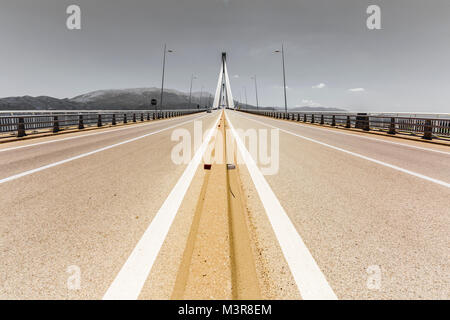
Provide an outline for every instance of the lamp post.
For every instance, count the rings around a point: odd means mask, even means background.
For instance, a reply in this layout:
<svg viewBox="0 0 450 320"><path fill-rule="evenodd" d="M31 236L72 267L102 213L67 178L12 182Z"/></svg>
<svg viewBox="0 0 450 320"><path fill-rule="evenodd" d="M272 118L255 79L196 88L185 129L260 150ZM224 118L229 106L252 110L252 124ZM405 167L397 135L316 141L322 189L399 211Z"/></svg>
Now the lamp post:
<svg viewBox="0 0 450 320"><path fill-rule="evenodd" d="M208 106L209 109L212 109L212 95L213 94L209 93Z"/></svg>
<svg viewBox="0 0 450 320"><path fill-rule="evenodd" d="M248 107L248 103L247 96L246 87L243 87L245 100L245 104L246 110Z"/></svg>
<svg viewBox="0 0 450 320"><path fill-rule="evenodd" d="M198 78L192 74L191 77L190 87L189 102L189 107L191 107L192 89L193 85L193 80Z"/></svg>
<svg viewBox="0 0 450 320"><path fill-rule="evenodd" d="M165 79L165 71L166 57L166 53L173 53L174 51L169 49L168 51L167 48L166 43L164 46L163 62L162 75L161 96L160 94L160 111L162 111L163 103L164 81Z"/></svg>
<svg viewBox="0 0 450 320"><path fill-rule="evenodd" d="M201 89L201 93L199 103L200 107L202 107L202 103L203 93L204 86L202 86Z"/></svg>
<svg viewBox="0 0 450 320"><path fill-rule="evenodd" d="M283 74L283 82L284 92L285 108L285 112L287 115L287 104L286 87L286 83L285 68L285 64L284 49L284 45L282 44L281 52L282 56L282 60ZM280 50L277 50L273 53L280 53Z"/></svg>
<svg viewBox="0 0 450 320"><path fill-rule="evenodd" d="M255 85L256 101L257 110L259 110L258 92L257 85L257 80L256 75L250 78L254 79Z"/></svg>

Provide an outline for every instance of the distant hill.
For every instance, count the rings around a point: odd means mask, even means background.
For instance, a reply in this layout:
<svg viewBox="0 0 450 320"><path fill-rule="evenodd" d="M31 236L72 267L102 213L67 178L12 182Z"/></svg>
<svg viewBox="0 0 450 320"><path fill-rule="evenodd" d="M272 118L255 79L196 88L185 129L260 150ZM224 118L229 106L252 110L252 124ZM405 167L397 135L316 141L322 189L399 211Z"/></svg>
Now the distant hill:
<svg viewBox="0 0 450 320"><path fill-rule="evenodd" d="M294 111L303 111L307 112L312 111L332 111L345 112L348 110L338 108L330 107L318 107L302 106L304 107L299 107L291 109L289 110Z"/></svg>
<svg viewBox="0 0 450 320"><path fill-rule="evenodd" d="M80 108L80 105L68 99L59 99L51 97L45 96L34 97L28 96L21 97L9 97L0 99L0 110L57 110L75 110Z"/></svg>
<svg viewBox="0 0 450 320"><path fill-rule="evenodd" d="M132 88L134 89L100 90L91 92L68 99L59 99L45 96L33 97L29 96L17 97L9 97L0 99L0 110L116 110L120 109L127 110L146 110L154 108L150 104L151 99L157 99L159 104L160 96L160 88ZM183 109L188 107L189 101L189 94L174 90L168 89L164 91L164 99L163 103L164 109ZM213 102L208 93L193 92L191 102L194 107L201 102L202 106L209 105Z"/></svg>
<svg viewBox="0 0 450 320"><path fill-rule="evenodd" d="M150 88L139 88L123 89L101 90L91 92L71 98L59 99L47 96L33 97L29 96L0 98L0 110L120 110L147 110L155 108L149 104L152 99L157 99L159 104L160 96L160 89L154 87ZM165 109L184 109L188 107L190 94L170 89L165 89L163 105ZM213 96L207 92L192 92L192 107L199 105L204 106L211 106L213 102ZM342 109L334 108L304 106L288 110L292 111L347 111ZM239 105L243 108L256 109L256 106L250 105ZM260 107L261 110L273 110L273 107ZM239 107L238 101L235 101L235 105ZM280 110L283 108L274 108Z"/></svg>
<svg viewBox="0 0 450 320"><path fill-rule="evenodd" d="M297 111L310 112L315 111L320 112L318 111L323 111L327 112L328 111L347 112L347 110L338 108L330 107L317 107L303 106L301 107L289 108L288 111ZM261 107L258 109L263 110L270 111L274 110L279 111L284 111L284 108L278 107ZM254 106L248 106L248 109L256 109L256 107Z"/></svg>

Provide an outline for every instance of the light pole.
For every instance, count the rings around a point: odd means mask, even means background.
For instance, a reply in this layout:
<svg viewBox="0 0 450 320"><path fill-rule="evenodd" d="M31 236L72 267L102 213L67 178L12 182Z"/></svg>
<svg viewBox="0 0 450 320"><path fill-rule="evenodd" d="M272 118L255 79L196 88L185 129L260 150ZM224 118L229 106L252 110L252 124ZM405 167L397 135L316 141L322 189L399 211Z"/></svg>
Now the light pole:
<svg viewBox="0 0 450 320"><path fill-rule="evenodd" d="M283 80L284 92L285 108L285 112L287 115L287 103L286 88L286 84L285 67L284 49L284 45L282 43L281 55L282 53L282 58L283 76ZM280 53L280 50L277 50L273 53Z"/></svg>
<svg viewBox="0 0 450 320"><path fill-rule="evenodd" d="M242 93L240 90L239 95L239 109L243 108L242 107Z"/></svg>
<svg viewBox="0 0 450 320"><path fill-rule="evenodd" d="M202 86L201 89L201 93L199 102L200 108L202 107L202 103L203 93L204 86Z"/></svg>
<svg viewBox="0 0 450 320"><path fill-rule="evenodd" d="M247 96L246 87L243 87L245 100L245 104L246 110L248 107L248 103Z"/></svg>
<svg viewBox="0 0 450 320"><path fill-rule="evenodd" d="M209 109L212 109L212 95L213 94L209 93L208 106Z"/></svg>
<svg viewBox="0 0 450 320"><path fill-rule="evenodd" d="M189 107L191 107L192 90L193 82L194 79L197 79L197 77L192 74L191 77L190 88L189 103Z"/></svg>
<svg viewBox="0 0 450 320"><path fill-rule="evenodd" d="M255 85L256 101L257 110L259 110L258 92L257 85L257 80L256 75L250 78L254 79Z"/></svg>
<svg viewBox="0 0 450 320"><path fill-rule="evenodd" d="M163 103L164 82L165 76L165 69L166 57L166 53L171 53L174 51L172 50L167 50L167 47L165 43L164 48L163 61L162 78L161 92L160 99L160 111L162 111Z"/></svg>

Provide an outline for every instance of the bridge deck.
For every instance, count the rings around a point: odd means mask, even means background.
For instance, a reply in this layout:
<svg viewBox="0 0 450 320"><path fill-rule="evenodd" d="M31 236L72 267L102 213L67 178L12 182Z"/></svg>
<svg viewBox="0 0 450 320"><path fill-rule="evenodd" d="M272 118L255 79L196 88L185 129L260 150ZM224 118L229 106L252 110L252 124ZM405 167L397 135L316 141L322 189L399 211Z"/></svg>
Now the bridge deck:
<svg viewBox="0 0 450 320"><path fill-rule="evenodd" d="M9 143L0 145L0 201L2 205L0 217L0 298L82 298L101 299L113 282L167 199L179 196L183 199L158 255L145 276L137 293L140 298L171 298L204 178L203 166L196 169L186 193L174 195L189 166L174 164L171 158L172 149L177 142L170 140L173 129L184 128L193 135L193 120L200 120L204 131L214 126L220 115L218 111L117 128L109 128ZM226 110L227 120L236 130L279 128L279 170L263 178L281 205L330 287L339 299L372 298L449 298L450 244L450 149L444 146L345 132ZM290 268L290 258L282 254L286 249L268 219L266 207L268 199L262 202L247 163L239 164L240 179L246 200L246 215L261 294L266 298L303 298L308 296ZM78 266L81 272L81 289L68 291L69 266ZM381 287L377 289L367 285L373 271L381 270Z"/></svg>

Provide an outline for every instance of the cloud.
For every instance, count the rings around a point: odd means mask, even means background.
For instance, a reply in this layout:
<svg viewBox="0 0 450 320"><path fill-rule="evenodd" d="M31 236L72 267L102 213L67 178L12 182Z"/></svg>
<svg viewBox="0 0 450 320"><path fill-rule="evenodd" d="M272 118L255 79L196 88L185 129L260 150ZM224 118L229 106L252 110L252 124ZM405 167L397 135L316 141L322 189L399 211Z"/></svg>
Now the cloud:
<svg viewBox="0 0 450 320"><path fill-rule="evenodd" d="M314 89L321 89L326 87L326 84L322 83L319 84L311 87Z"/></svg>
<svg viewBox="0 0 450 320"><path fill-rule="evenodd" d="M362 92L367 91L363 88L351 88L353 89L349 89L348 91L353 92Z"/></svg>
<svg viewBox="0 0 450 320"><path fill-rule="evenodd" d="M237 73L236 75L233 76L233 78L237 78L236 79L240 77Z"/></svg>

